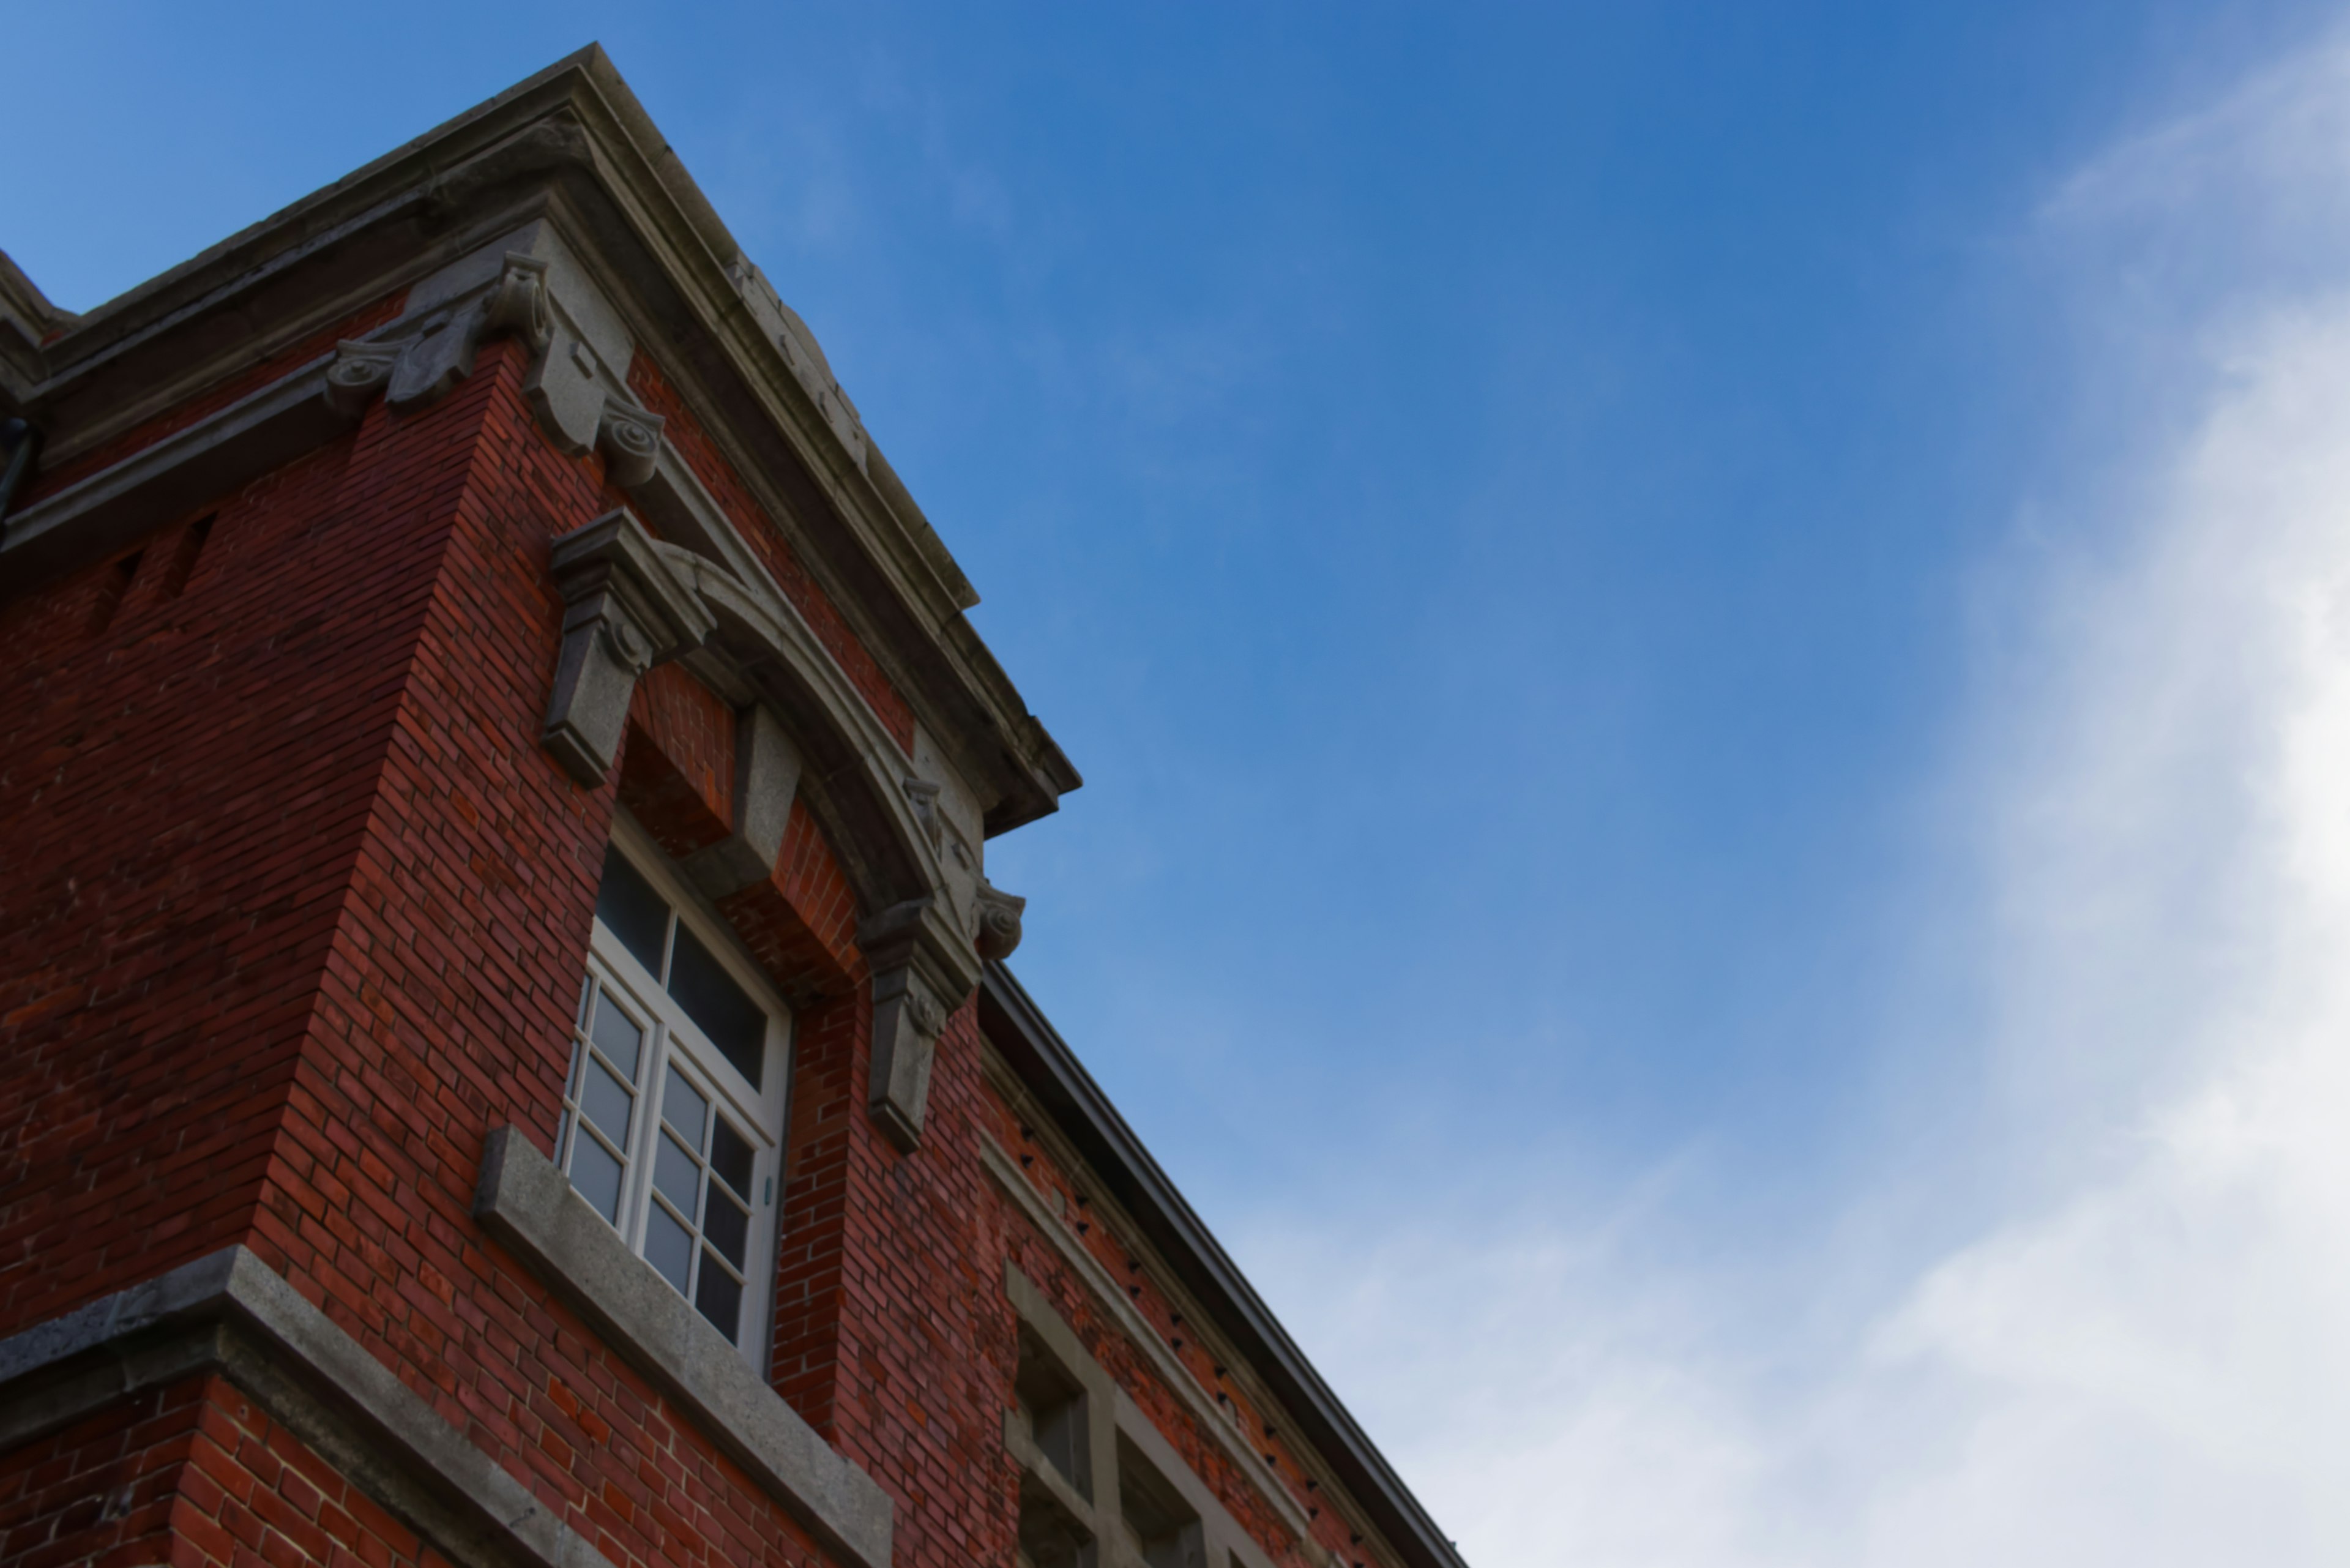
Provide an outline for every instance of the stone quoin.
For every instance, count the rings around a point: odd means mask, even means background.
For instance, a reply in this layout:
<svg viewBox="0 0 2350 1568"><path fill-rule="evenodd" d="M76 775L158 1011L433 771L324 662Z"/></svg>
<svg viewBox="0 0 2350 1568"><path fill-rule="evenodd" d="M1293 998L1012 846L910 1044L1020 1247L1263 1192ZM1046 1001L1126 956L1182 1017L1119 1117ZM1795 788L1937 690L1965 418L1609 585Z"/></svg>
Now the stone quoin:
<svg viewBox="0 0 2350 1568"><path fill-rule="evenodd" d="M1010 972L1024 903L988 880L988 841L1052 812L1080 778L965 618L978 597L883 456L809 332L735 244L600 49L588 48L84 317L61 312L0 257L0 1563L792 1564L794 1568L1461 1568L1449 1544L1238 1273Z"/></svg>

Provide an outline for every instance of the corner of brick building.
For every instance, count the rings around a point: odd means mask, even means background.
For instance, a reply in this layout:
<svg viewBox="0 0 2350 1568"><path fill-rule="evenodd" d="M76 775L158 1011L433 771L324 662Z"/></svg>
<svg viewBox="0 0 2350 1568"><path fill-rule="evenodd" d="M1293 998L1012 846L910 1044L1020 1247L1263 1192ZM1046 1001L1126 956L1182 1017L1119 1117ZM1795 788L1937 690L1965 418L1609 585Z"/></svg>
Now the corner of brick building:
<svg viewBox="0 0 2350 1568"><path fill-rule="evenodd" d="M336 405L353 422L0 605L0 642L16 659L0 696L0 1340L87 1333L87 1309L134 1315L157 1281L245 1257L397 1388L300 1426L226 1353L13 1441L0 1404L0 1563L440 1563L449 1547L353 1459L346 1427L380 1439L393 1407L454 1438L471 1486L504 1509L494 1560L851 1568L857 1537L766 1470L709 1398L482 1213L485 1151L502 1128L553 1156L608 847L624 813L673 861L747 839L736 796L773 727L822 701L828 773L789 798L772 866L707 902L793 1015L769 1344L759 1415L803 1420L839 1473L881 1495L885 1568L1021 1563L1025 1460L1012 1452L1024 1322L1006 1291L1016 1268L1199 1488L1235 1550L1205 1568L1329 1568L1349 1534L1274 1399L1207 1349L1204 1307L1150 1262L1129 1216L1056 1225L1102 1181L1009 1077L967 984L990 952L976 909L1017 908L979 874L986 824L1052 809L1051 741L965 645L923 644L939 606L835 601L809 563L839 566L850 522L772 513L765 458L730 460L749 414L695 377L668 375L647 333L605 411L646 420L699 507L672 533L606 440L558 439L542 381L552 352L503 316L435 396ZM632 548L737 617L771 616L764 652L687 641L630 669L602 777L546 740L581 600L554 544L626 508ZM78 454L27 493L44 506L288 386L348 391L317 367L370 375L448 323L397 296L351 307ZM908 909L962 942L921 979L928 1090L908 1123L878 1113L876 1000L916 968L889 946ZM141 1319L67 1369L126 1366L163 1342ZM256 1334L236 1296L216 1333ZM908 559L939 545L900 514ZM659 1278L605 1225L638 1284ZM758 658L806 661L762 687ZM1106 1535L1122 1504L1110 1486L1093 1525Z"/></svg>

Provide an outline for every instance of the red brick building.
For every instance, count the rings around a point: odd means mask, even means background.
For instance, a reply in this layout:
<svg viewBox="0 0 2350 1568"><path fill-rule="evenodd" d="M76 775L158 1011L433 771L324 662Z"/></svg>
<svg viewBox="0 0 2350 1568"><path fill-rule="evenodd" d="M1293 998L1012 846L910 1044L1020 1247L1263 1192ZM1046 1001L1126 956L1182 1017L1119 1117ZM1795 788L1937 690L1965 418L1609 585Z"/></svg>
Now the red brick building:
<svg viewBox="0 0 2350 1568"><path fill-rule="evenodd" d="M1051 811L1079 778L964 618L977 596L866 431L811 337L734 244L600 51L590 48L83 317L0 268L0 1560L9 1563L768 1563L851 1567L1460 1568L1449 1545L1260 1303L1005 968L1023 906L986 879L986 842Z"/></svg>

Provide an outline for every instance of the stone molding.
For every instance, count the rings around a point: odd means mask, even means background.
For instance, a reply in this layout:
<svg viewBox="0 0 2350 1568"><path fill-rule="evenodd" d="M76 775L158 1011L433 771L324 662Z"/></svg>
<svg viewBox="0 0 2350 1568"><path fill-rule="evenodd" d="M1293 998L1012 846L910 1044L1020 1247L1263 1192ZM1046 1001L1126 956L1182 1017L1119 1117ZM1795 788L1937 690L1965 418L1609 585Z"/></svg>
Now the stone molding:
<svg viewBox="0 0 2350 1568"><path fill-rule="evenodd" d="M771 1495L785 1505L831 1552L860 1568L889 1568L894 1504L875 1480L832 1448L743 1363L737 1350L626 1244L519 1129L508 1126L490 1134L474 1210L484 1228L598 1328L610 1346L630 1362Z"/></svg>
<svg viewBox="0 0 2350 1568"><path fill-rule="evenodd" d="M868 1107L897 1147L910 1151L921 1138L936 1044L948 1017L973 994L981 971L982 914L959 915L949 892L938 784L900 774L893 790L875 776L894 748L852 688L807 716L847 743L857 764L827 778L836 845L846 845L867 869L866 906L889 899L858 932L872 977L872 1043ZM563 642L543 741L577 781L599 784L616 760L635 682L653 663L699 646L723 623L733 629L740 659L773 670L803 650L785 632L785 603L761 600L739 580L691 551L656 542L623 510L556 540L551 562L567 605ZM772 873L792 797L806 776L797 750L776 721L754 703L738 759L736 834L696 856L686 872L709 896L723 897ZM843 810L852 795L868 808L856 817ZM997 909L1018 915L1008 896L996 894Z"/></svg>
<svg viewBox="0 0 2350 1568"><path fill-rule="evenodd" d="M714 623L696 594L674 575L640 523L623 508L555 539L549 566L566 606L562 640L542 742L577 782L592 787L601 784L617 760L634 685L648 669L702 643Z"/></svg>
<svg viewBox="0 0 2350 1568"><path fill-rule="evenodd" d="M610 1568L607 1558L262 1260L243 1246L231 1246L0 1341L0 1451L10 1451L145 1390L209 1372L227 1378L391 1514L455 1563L559 1568Z"/></svg>
<svg viewBox="0 0 2350 1568"><path fill-rule="evenodd" d="M946 861L957 843L937 809L938 785L906 774L903 754L796 610L756 578L740 577L704 555L665 542L657 547L681 580L690 583L717 623L711 640L792 719L803 763L798 778L868 914L858 928L858 941L872 976L873 1036L868 1107L897 1147L910 1150L922 1136L931 1064L944 1022L974 993L983 967L978 911L958 909ZM675 504L692 504L702 493L697 484L669 492ZM662 484L668 484L671 459L664 452ZM830 757L812 754L816 746L830 747ZM705 517L701 525L733 532Z"/></svg>
<svg viewBox="0 0 2350 1568"><path fill-rule="evenodd" d="M7 518L5 555L0 555L0 593L127 545L164 521L229 492L347 433L359 417L332 390L328 375L337 360L323 357L20 511Z"/></svg>
<svg viewBox="0 0 2350 1568"><path fill-rule="evenodd" d="M1309 1562L1323 1563L1326 1553L1311 1534L1311 1524L1302 1504L1235 1427L1233 1418L1221 1410L1105 1267L1068 1229L994 1137L981 1132L982 1165L1029 1223L1050 1245L1142 1357L1159 1381L1180 1401L1202 1433L1214 1441L1294 1534Z"/></svg>

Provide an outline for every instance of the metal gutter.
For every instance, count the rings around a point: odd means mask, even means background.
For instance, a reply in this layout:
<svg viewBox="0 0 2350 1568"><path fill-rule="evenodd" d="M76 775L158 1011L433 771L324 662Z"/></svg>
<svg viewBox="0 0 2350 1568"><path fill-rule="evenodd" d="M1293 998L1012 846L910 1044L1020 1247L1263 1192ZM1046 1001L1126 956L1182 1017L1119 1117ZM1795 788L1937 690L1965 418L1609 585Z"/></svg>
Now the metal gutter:
<svg viewBox="0 0 2350 1568"><path fill-rule="evenodd" d="M990 1042L1093 1168L1092 1174L1131 1216L1283 1406L1302 1436L1311 1442L1360 1507L1412 1568L1466 1568L1465 1562L1301 1352L1008 968L993 961L985 968L978 996L982 1027Z"/></svg>

